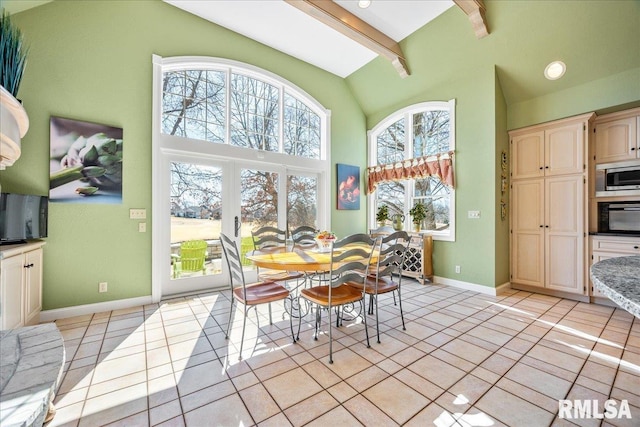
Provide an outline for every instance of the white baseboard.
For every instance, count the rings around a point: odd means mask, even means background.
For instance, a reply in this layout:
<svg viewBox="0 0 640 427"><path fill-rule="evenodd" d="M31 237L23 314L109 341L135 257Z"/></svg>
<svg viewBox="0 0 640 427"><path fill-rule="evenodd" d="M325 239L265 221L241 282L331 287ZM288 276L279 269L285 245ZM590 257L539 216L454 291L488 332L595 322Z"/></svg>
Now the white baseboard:
<svg viewBox="0 0 640 427"><path fill-rule="evenodd" d="M496 296L510 288L510 283L508 282L498 286L494 288L488 286L452 279L438 276L434 276L433 282L438 284L442 284L454 287L472 291L488 295Z"/></svg>
<svg viewBox="0 0 640 427"><path fill-rule="evenodd" d="M40 322L42 323L51 322L55 320L72 317L109 311L128 308L150 304L152 303L152 296L147 296L125 299L75 306L49 310L42 311L40 314Z"/></svg>

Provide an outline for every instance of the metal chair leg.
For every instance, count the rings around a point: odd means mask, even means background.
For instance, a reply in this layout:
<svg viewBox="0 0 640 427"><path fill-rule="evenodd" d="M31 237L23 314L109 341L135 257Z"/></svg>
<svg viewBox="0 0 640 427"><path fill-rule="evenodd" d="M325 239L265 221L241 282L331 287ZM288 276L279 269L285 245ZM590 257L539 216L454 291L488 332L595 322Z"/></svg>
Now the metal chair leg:
<svg viewBox="0 0 640 427"><path fill-rule="evenodd" d="M244 308L243 325L241 337L241 343L240 347L238 360L242 360L242 351L243 347L244 339L246 324L246 320L250 307L246 307Z"/></svg>
<svg viewBox="0 0 640 427"><path fill-rule="evenodd" d="M332 326L331 311L331 307L329 304L328 311L328 317L329 337L330 342L329 344L330 348L329 363L333 365L332 352Z"/></svg>
<svg viewBox="0 0 640 427"><path fill-rule="evenodd" d="M364 306L364 296L362 300L360 300L361 307L361 311L363 314L365 330L367 342L367 348L370 348L370 344L368 331L367 320L367 316L368 315L364 314L365 307Z"/></svg>
<svg viewBox="0 0 640 427"><path fill-rule="evenodd" d="M403 312L401 300L401 294L399 286L397 290L398 294L398 298L400 311L403 329L404 330L406 330L405 323L403 315Z"/></svg>
<svg viewBox="0 0 640 427"><path fill-rule="evenodd" d="M297 332L296 341L299 340L299 335L301 327L302 317L304 316L300 315L299 318L298 330ZM298 304L300 307L300 297L298 297Z"/></svg>
<svg viewBox="0 0 640 427"><path fill-rule="evenodd" d="M375 315L376 321L377 339L377 343L381 343L380 339L379 324L379 318L378 303L378 299L377 294L374 299L375 299Z"/></svg>
<svg viewBox="0 0 640 427"><path fill-rule="evenodd" d="M229 333L231 325L232 318L234 309L235 298L232 297L231 303L230 312L227 330L226 332L225 339L228 339L229 337Z"/></svg>

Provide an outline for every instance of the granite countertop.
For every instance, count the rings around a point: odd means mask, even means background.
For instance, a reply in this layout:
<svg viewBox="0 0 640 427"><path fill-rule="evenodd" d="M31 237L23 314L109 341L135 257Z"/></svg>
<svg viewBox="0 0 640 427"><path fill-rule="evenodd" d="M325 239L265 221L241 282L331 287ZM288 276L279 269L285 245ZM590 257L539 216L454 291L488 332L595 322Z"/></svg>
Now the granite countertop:
<svg viewBox="0 0 640 427"><path fill-rule="evenodd" d="M617 304L640 319L640 256L628 256L607 259L596 263L590 267L590 275L594 285L597 289Z"/></svg>
<svg viewBox="0 0 640 427"><path fill-rule="evenodd" d="M0 426L5 427L18 427L42 425L52 399L60 381L65 360L64 346L62 336L54 323L40 325L0 331Z"/></svg>

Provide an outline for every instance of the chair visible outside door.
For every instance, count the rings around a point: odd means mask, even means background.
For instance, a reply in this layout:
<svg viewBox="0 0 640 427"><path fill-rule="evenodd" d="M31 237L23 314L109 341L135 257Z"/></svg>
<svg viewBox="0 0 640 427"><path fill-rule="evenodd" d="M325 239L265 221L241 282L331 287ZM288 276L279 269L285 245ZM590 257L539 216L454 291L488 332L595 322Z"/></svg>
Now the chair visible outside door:
<svg viewBox="0 0 640 427"><path fill-rule="evenodd" d="M228 340L231 327L235 304L243 304L243 322L241 339L239 353L239 361L242 357L242 351L246 326L246 321L250 308L255 307L257 323L259 329L259 319L257 311L257 306L263 304L269 304L269 321L272 325L271 302L283 300L290 297L289 291L283 286L272 281L264 281L248 284L245 281L244 273L239 252L235 241L230 238L221 232L220 238L228 269L229 275L231 295L231 304L228 324L225 337ZM293 328L292 319L290 316L289 320L292 337L295 344L295 338Z"/></svg>
<svg viewBox="0 0 640 427"><path fill-rule="evenodd" d="M308 301L316 306L314 338L317 341L321 323L321 313L324 308L328 313L329 343L329 363L333 363L332 352L332 331L333 327L332 314L332 309L336 309L337 320L336 325L340 324L340 309L348 304L360 303L367 341L367 347L370 347L365 308L363 303L366 289L366 278L369 273L371 258L378 241L365 234L353 234L333 243L330 254L331 260L330 269L326 279L328 283L302 289L299 297ZM299 321L297 338L299 338L302 316ZM362 285L361 290L352 285Z"/></svg>
<svg viewBox="0 0 640 427"><path fill-rule="evenodd" d="M204 274L206 272L205 263L207 249L208 245L206 241L202 240L193 240L183 242L180 246L180 254L172 254L172 261L173 277L176 278L185 272L196 272L200 271Z"/></svg>
<svg viewBox="0 0 640 427"><path fill-rule="evenodd" d="M265 226L251 232L255 251L267 248L281 247L285 248L286 238L286 231L270 226ZM259 280L269 280L279 282L286 282L292 280L296 280L303 277L302 273L294 271L262 270L258 268L257 271Z"/></svg>
<svg viewBox="0 0 640 427"><path fill-rule="evenodd" d="M401 269L404 264L408 246L411 238L406 231L397 231L381 238L380 248L375 270L369 273L366 282L366 286L363 291L370 296L368 313L373 314L374 305L375 307L377 342L380 343L379 315L379 295L393 293L393 300L395 306L395 297L397 292L400 315L403 329L406 330L403 314L401 295L401 285L402 275ZM361 285L351 285L361 289ZM397 280L393 277L397 275Z"/></svg>

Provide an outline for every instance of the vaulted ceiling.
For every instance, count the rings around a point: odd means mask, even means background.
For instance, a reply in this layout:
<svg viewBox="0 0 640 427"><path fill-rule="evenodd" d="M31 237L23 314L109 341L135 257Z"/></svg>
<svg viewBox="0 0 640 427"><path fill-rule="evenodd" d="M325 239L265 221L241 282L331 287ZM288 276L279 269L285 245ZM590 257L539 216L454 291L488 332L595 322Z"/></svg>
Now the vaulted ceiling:
<svg viewBox="0 0 640 427"><path fill-rule="evenodd" d="M464 68L494 66L508 106L640 68L640 0L594 1L537 0L372 0L368 8L360 9L357 0L163 0L168 4L255 40L348 80L366 113L383 108L388 92L418 93L425 85L451 78L451 73ZM561 58L569 68L563 79L550 82L541 74L548 63ZM3 7L12 14L46 3L50 0L3 0ZM385 77L385 87L371 93L372 75ZM387 58L382 65L367 65L379 57ZM412 68L422 73L419 79L411 79ZM488 35L482 39L483 23ZM362 69L368 70L363 81Z"/></svg>
<svg viewBox="0 0 640 427"><path fill-rule="evenodd" d="M365 9L360 8L357 1L351 0L320 1L294 0L268 1L260 0L226 1L220 0L165 0L165 2L274 48L339 76L346 77L379 55L375 48L375 35L379 36L385 41L377 43L387 47L400 41L454 5L451 0L440 0L418 1L414 0L374 1Z"/></svg>

